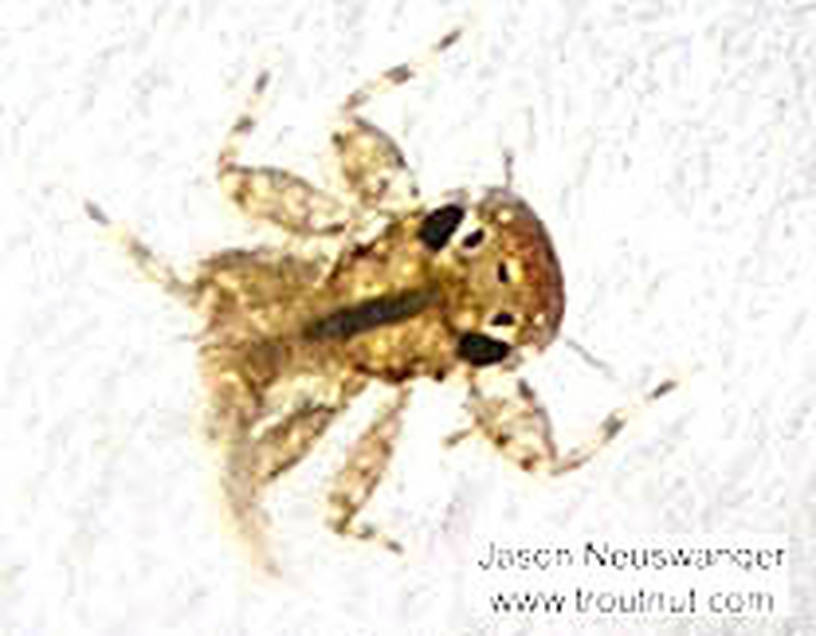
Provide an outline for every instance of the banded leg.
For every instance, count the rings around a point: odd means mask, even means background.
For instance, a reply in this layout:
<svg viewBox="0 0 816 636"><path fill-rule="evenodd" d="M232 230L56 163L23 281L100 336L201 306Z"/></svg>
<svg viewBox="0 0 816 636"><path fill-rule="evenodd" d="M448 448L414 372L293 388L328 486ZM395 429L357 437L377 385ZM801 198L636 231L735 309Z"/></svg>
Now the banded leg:
<svg viewBox="0 0 816 636"><path fill-rule="evenodd" d="M349 211L340 201L313 186L305 179L287 171L273 167L250 167L239 164L238 159L258 120L263 94L269 83L269 73L264 70L257 77L246 105L229 130L218 156L217 169L219 185L225 197L236 204L237 208L252 221L263 224L272 223L292 232L307 235L333 235L341 233L348 223Z"/></svg>
<svg viewBox="0 0 816 636"><path fill-rule="evenodd" d="M227 170L237 164L237 160L254 129L257 123L264 93L269 83L269 73L266 69L258 74L253 85L252 91L242 111L230 128L219 152L217 166L219 177Z"/></svg>
<svg viewBox="0 0 816 636"><path fill-rule="evenodd" d="M374 541L394 552L401 552L402 548L400 544L383 533L372 524L356 522L355 518L361 509L373 494L385 471L392 455L395 441L401 427L401 411L407 403L410 392L405 388L401 388L394 403L383 409L351 448L346 463L334 479L328 498L329 511L328 522L331 528L340 535L349 536L366 541Z"/></svg>
<svg viewBox="0 0 816 636"><path fill-rule="evenodd" d="M434 63L440 54L459 40L462 34L462 28L455 28L447 33L422 55L411 61L394 66L382 72L376 77L368 81L347 96L343 104L343 111L350 116L358 108L376 96L389 92L395 87L405 83L418 75Z"/></svg>
<svg viewBox="0 0 816 636"><path fill-rule="evenodd" d="M348 95L342 104L340 120L332 133L332 142L341 183L352 199L364 207L393 214L411 211L419 206L419 190L414 176L397 145L385 132L355 114L357 109L378 95L383 94L415 77L433 63L440 53L455 43L461 35L461 29L455 29L444 36L424 55L412 61L389 68Z"/></svg>
<svg viewBox="0 0 816 636"><path fill-rule="evenodd" d="M147 279L160 286L164 292L189 307L194 304L196 295L191 285L180 278L169 265L163 262L155 256L151 249L122 225L112 222L102 210L94 203L90 201L85 201L85 210L89 217L102 228L112 242L117 243L124 251L130 261Z"/></svg>
<svg viewBox="0 0 816 636"><path fill-rule="evenodd" d="M590 437L564 453L559 451L552 437L552 426L546 410L537 400L532 389L523 381L517 382L517 394L515 398L483 396L474 388L469 403L474 414L474 424L472 428L453 435L445 440L447 445L452 446L477 430L490 440L502 455L527 472L556 475L578 468L589 460L619 433L638 411L675 389L678 384L672 380L665 380L641 398L638 404L614 410L602 420Z"/></svg>
<svg viewBox="0 0 816 636"><path fill-rule="evenodd" d="M515 155L510 149L505 149L502 154L503 179L504 181L503 188L506 190L512 190L514 182L515 172Z"/></svg>

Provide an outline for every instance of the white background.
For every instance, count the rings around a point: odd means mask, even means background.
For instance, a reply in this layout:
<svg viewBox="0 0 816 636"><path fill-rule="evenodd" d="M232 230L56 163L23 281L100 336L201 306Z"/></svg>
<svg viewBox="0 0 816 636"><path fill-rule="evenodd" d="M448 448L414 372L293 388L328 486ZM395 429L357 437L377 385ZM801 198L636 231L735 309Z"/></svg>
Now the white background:
<svg viewBox="0 0 816 636"><path fill-rule="evenodd" d="M0 631L6 635L93 634L528 634L549 632L597 634L806 634L816 630L816 473L813 434L816 355L812 316L816 238L816 6L804 1L702 0L443 2L418 1L294 2L273 0L66 2L6 0L0 25L0 224L3 306L0 317ZM91 196L182 269L215 248L240 244L244 227L222 211L213 175L217 147L261 64L271 65L273 98L249 159L287 166L317 181L331 108L364 78L415 54L456 24L467 24L466 37L443 57L436 71L367 111L400 141L426 192L501 180L501 147L517 154L517 189L540 211L555 239L567 277L568 305L564 331L612 369L604 375L560 342L525 370L546 401L560 431L568 438L667 374L687 377L685 388L657 404L586 468L547 484L519 474L478 442L444 453L438 443L444 432L462 424L461 391L420 388L406 418L406 432L388 476L364 517L388 527L409 549L405 561L331 536L321 525L323 483L342 460L343 446L364 424L365 405L340 422L310 460L275 484L269 504L276 517L271 546L286 572L281 582L263 583L248 576L234 547L220 535L207 482L207 458L191 440L189 425L199 399L189 317L133 274L117 250L102 242L80 209L83 196ZM781 533L790 535L792 618L788 621L591 619L582 624L553 623L546 617L490 617L464 584L493 534L507 536L544 540L553 534Z"/></svg>

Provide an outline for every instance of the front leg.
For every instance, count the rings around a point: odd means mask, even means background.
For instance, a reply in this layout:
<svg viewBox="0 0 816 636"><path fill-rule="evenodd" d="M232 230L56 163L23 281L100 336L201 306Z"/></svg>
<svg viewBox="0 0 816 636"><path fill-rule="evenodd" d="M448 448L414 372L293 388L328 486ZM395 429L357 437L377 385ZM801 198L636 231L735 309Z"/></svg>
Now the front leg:
<svg viewBox="0 0 816 636"><path fill-rule="evenodd" d="M340 187L345 191L352 202L362 208L393 216L410 213L420 208L420 193L416 178L394 140L385 132L361 117L347 116L336 124L331 137L334 162L332 177L339 175Z"/></svg>
<svg viewBox="0 0 816 636"><path fill-rule="evenodd" d="M237 209L252 221L261 225L273 224L298 234L316 236L330 236L342 233L347 226L351 211L337 199L313 186L306 179L287 171L273 167L249 167L239 163L239 157L257 124L263 94L268 85L269 78L267 70L258 75L246 105L231 127L219 153L217 163L217 172L220 189L226 198L236 205Z"/></svg>
<svg viewBox="0 0 816 636"><path fill-rule="evenodd" d="M556 475L575 469L583 465L612 440L634 416L636 412L673 390L678 384L672 380L666 380L642 397L638 404L614 410L602 420L589 437L564 453L560 452L552 436L552 424L544 406L539 403L532 388L520 379L515 385L515 394L495 396L482 394L476 386L472 386L468 404L473 417L473 426L461 432L454 433L445 440L446 445L453 446L474 432L479 432L491 442L501 454L526 472Z"/></svg>
<svg viewBox="0 0 816 636"><path fill-rule="evenodd" d="M352 200L367 209L374 209L392 216L411 213L420 206L419 191L415 177L398 147L390 136L357 114L358 109L373 98L409 81L435 62L440 53L455 43L461 34L461 28L448 32L423 55L411 61L387 69L349 94L343 103L339 120L332 134L332 141L340 183Z"/></svg>

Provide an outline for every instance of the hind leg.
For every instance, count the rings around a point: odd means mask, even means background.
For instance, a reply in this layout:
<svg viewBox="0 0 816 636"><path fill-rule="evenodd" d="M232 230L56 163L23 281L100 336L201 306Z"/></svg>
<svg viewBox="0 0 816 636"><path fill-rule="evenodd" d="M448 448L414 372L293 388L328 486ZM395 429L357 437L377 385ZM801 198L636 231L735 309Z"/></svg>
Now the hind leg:
<svg viewBox="0 0 816 636"><path fill-rule="evenodd" d="M165 293L188 306L193 306L196 296L192 285L178 276L171 266L159 259L149 247L123 226L111 221L98 205L90 201L85 201L86 212L90 218L102 228L110 240L120 246L135 268L139 270L146 278L159 286Z"/></svg>

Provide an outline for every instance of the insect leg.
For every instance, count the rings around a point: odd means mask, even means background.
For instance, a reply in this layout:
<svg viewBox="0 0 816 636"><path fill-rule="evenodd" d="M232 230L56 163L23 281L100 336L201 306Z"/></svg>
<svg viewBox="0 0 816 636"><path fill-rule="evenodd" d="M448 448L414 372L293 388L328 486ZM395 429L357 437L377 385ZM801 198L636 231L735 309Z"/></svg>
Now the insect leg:
<svg viewBox="0 0 816 636"><path fill-rule="evenodd" d="M676 382L667 379L645 395L637 405L614 410L602 420L590 437L564 453L560 452L552 437L552 426L545 408L538 401L532 389L523 381L518 381L516 398L484 396L474 389L471 394L469 404L474 416L474 424L472 428L454 434L445 440L450 447L476 431L482 433L498 450L502 455L527 472L555 475L575 469L584 464L612 440L633 417L637 411L676 388Z"/></svg>
<svg viewBox="0 0 816 636"><path fill-rule="evenodd" d="M461 34L461 28L449 32L432 46L425 54L411 61L387 69L348 95L343 102L338 123L334 127L331 139L337 166L332 175L338 175L340 184L352 199L367 209L374 209L387 214L408 213L419 207L419 191L415 177L398 146L389 135L366 120L356 115L357 109L375 97L407 82L433 63L441 52L457 41Z"/></svg>
<svg viewBox="0 0 816 636"><path fill-rule="evenodd" d="M383 409L350 449L346 463L334 479L328 498L329 509L328 522L331 528L340 535L350 536L367 541L375 541L391 551L401 552L401 545L384 534L372 524L356 522L355 517L372 495L381 479L392 455L395 441L401 427L400 412L407 403L409 395L408 388L401 388L394 403Z"/></svg>
<svg viewBox="0 0 816 636"><path fill-rule="evenodd" d="M386 93L396 87L409 81L434 64L438 56L445 50L458 41L463 30L460 26L448 32L422 55L406 63L399 64L383 71L371 80L363 83L360 87L349 94L343 102L343 111L350 116L358 108L376 96Z"/></svg>
<svg viewBox="0 0 816 636"><path fill-rule="evenodd" d="M233 123L229 130L218 155L217 166L219 176L236 164L238 158L257 124L263 95L269 83L269 73L266 69L259 73L254 82L252 90L242 111Z"/></svg>
<svg viewBox="0 0 816 636"><path fill-rule="evenodd" d="M313 186L304 178L284 170L273 167L251 167L238 164L239 156L257 124L263 94L269 83L269 74L265 69L257 77L247 103L230 128L218 155L217 170L219 185L224 196L236 205L241 213L256 223L272 223L292 232L309 235L329 235L341 233L348 222L348 212L338 200Z"/></svg>
<svg viewBox="0 0 816 636"><path fill-rule="evenodd" d="M507 458L514 463L523 467L534 457L537 461L552 461L557 455L557 449L552 437L552 425L545 407L537 401L531 389L523 380L519 380L512 389L513 393L509 395L485 395L473 384L466 405L474 418L471 427L454 433L445 438L444 443L449 447L459 443L474 433L482 434Z"/></svg>
<svg viewBox="0 0 816 636"><path fill-rule="evenodd" d="M589 438L570 449L548 464L538 465L534 462L530 465L529 461L521 466L525 470L536 471L540 470L554 475L573 470L583 465L612 440L634 417L638 413L649 404L659 399L676 388L678 384L675 380L664 380L649 392L642 396L638 403L613 410L599 423L594 432Z"/></svg>
<svg viewBox="0 0 816 636"><path fill-rule="evenodd" d="M169 265L163 262L155 256L151 249L122 225L112 222L97 204L86 200L85 205L86 214L96 223L101 226L112 242L119 244L131 262L144 276L161 287L168 294L188 306L193 304L196 296L191 285L180 278Z"/></svg>
<svg viewBox="0 0 816 636"><path fill-rule="evenodd" d="M391 217L412 212L420 206L419 191L416 178L396 143L387 133L360 117L343 118L336 124L331 137L333 161L330 179L334 180L354 203L366 209L374 209Z"/></svg>
<svg viewBox="0 0 816 636"><path fill-rule="evenodd" d="M325 407L312 407L294 412L278 424L263 429L261 437L256 439L246 435L232 435L220 441L223 465L220 474L219 488L225 527L238 537L247 549L253 564L274 572L276 568L270 559L266 545L266 533L269 523L267 516L259 506L259 498L263 487L300 462L309 452L328 427L336 413L336 409Z"/></svg>

